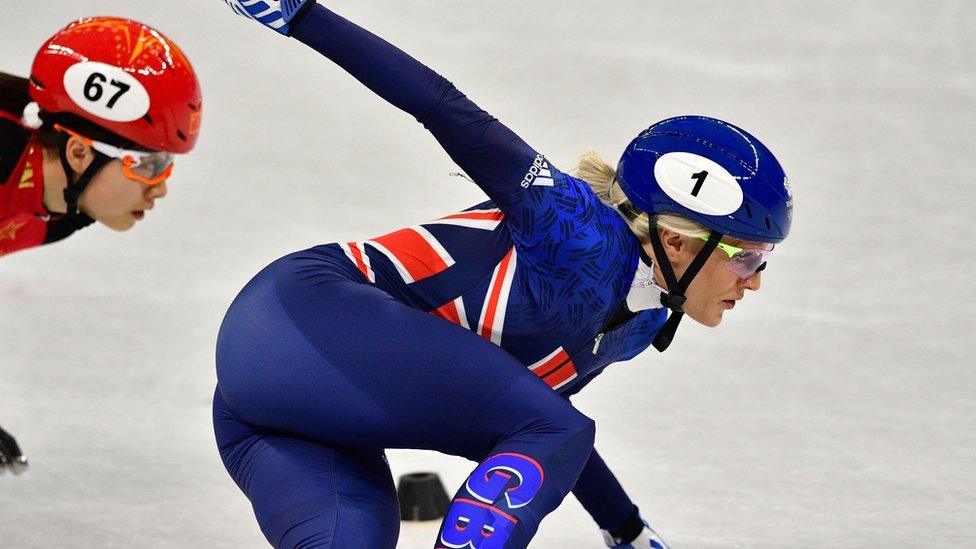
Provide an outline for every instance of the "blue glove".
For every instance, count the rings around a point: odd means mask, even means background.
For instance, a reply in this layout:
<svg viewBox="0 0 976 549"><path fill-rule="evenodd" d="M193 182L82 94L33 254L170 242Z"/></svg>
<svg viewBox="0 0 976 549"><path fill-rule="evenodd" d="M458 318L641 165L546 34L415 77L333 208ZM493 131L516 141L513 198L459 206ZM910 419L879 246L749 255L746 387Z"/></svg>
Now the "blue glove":
<svg viewBox="0 0 976 549"><path fill-rule="evenodd" d="M298 16L315 4L315 0L223 0L235 13L256 21L284 35L289 35L291 28L291 22Z"/></svg>

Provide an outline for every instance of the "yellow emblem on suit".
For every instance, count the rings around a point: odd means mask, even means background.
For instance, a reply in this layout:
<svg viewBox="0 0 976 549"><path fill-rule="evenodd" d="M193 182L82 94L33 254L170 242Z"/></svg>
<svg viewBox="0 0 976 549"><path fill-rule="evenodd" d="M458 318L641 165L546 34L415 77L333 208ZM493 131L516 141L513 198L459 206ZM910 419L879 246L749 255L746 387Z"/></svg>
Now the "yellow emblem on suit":
<svg viewBox="0 0 976 549"><path fill-rule="evenodd" d="M15 240L17 231L28 223L25 221L18 221L14 220L9 223L4 227L0 229L0 241L7 240Z"/></svg>

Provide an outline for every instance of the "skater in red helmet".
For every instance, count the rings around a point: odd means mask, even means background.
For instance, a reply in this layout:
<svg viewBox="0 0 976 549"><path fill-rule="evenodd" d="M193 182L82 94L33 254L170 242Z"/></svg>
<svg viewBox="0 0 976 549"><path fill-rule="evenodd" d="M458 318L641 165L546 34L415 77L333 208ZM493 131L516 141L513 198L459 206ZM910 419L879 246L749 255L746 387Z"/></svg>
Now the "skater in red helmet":
<svg viewBox="0 0 976 549"><path fill-rule="evenodd" d="M60 240L96 221L121 232L129 229L167 193L166 181L172 173L174 155L192 151L199 133L202 103L199 83L192 67L180 48L158 30L138 22L112 16L80 19L63 28L43 43L34 59L29 78L0 73L0 255Z"/></svg>
<svg viewBox="0 0 976 549"><path fill-rule="evenodd" d="M200 88L195 72L180 48L158 30L133 20L111 17L95 17L72 22L43 43L35 57L28 79L0 72L0 255L61 240L96 221L121 232L129 229L168 192L166 182L174 170L174 155L192 151L199 132L202 102ZM22 470L28 462L14 438L0 428L0 472Z"/></svg>

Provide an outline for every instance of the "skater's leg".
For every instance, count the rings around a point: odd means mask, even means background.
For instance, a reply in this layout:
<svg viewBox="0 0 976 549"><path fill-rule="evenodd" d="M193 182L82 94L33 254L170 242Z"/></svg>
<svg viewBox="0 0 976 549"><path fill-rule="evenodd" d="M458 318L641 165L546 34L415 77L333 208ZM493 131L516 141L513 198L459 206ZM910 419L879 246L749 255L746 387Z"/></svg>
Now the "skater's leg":
<svg viewBox="0 0 976 549"><path fill-rule="evenodd" d="M455 497L442 541L452 545L461 536L480 547L525 547L543 517L554 509L571 489L592 448L593 424L501 348L458 326L402 304L376 288L340 275L319 260L313 250L285 256L260 274L238 297L225 319L218 343L218 371L222 393L232 411L245 421L332 444L433 449L483 462Z"/></svg>

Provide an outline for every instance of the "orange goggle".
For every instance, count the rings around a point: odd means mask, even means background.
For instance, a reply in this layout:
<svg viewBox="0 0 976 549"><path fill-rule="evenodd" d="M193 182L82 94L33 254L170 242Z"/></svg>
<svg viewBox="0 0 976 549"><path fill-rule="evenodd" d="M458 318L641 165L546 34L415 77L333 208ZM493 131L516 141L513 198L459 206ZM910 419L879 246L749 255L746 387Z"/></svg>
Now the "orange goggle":
<svg viewBox="0 0 976 549"><path fill-rule="evenodd" d="M166 181L172 173L174 166L174 155L168 152L160 151L141 151L121 148L102 142L91 139L58 124L54 124L55 129L81 140L92 149L108 157L120 160L123 166L123 174L128 178L149 186L155 185Z"/></svg>

